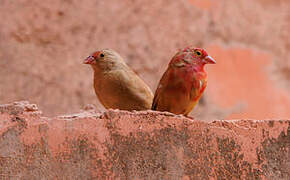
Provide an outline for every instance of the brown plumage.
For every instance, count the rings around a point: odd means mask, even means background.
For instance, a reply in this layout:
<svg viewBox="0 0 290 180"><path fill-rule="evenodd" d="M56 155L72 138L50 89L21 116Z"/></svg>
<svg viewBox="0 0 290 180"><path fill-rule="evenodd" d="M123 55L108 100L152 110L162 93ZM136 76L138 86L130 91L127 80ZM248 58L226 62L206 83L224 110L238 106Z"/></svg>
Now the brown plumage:
<svg viewBox="0 0 290 180"><path fill-rule="evenodd" d="M129 67L128 67L124 61L118 53L114 51L109 49L94 52L91 56L87 57L84 62L86 64L90 64L94 71L94 86L95 92L100 101L105 108L119 109L124 110L146 110L151 108L153 98L153 94L151 90L143 80Z"/></svg>

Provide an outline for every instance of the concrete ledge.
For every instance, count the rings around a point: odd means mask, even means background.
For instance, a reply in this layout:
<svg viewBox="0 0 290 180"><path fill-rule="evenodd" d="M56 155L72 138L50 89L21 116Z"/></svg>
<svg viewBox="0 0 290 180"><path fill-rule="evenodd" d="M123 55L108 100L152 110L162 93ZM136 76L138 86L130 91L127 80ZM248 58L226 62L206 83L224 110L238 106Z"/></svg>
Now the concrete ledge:
<svg viewBox="0 0 290 180"><path fill-rule="evenodd" d="M225 121L219 120L208 122L186 118L168 113L161 113L149 111L139 112L132 112L111 110L101 113L90 110L77 114L52 118L43 117L37 107L26 102L19 102L0 106L0 179L290 179L290 120L239 120Z"/></svg>

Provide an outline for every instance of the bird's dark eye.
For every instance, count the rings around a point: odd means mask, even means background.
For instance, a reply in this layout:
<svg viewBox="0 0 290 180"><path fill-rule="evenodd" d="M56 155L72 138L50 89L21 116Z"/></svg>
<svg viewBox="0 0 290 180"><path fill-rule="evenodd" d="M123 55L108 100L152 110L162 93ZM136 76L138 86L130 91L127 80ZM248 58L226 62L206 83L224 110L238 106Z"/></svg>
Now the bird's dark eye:
<svg viewBox="0 0 290 180"><path fill-rule="evenodd" d="M102 52L100 55L100 57L104 57L105 56Z"/></svg>
<svg viewBox="0 0 290 180"><path fill-rule="evenodd" d="M197 51L195 52L197 56L201 56L203 54L199 51Z"/></svg>

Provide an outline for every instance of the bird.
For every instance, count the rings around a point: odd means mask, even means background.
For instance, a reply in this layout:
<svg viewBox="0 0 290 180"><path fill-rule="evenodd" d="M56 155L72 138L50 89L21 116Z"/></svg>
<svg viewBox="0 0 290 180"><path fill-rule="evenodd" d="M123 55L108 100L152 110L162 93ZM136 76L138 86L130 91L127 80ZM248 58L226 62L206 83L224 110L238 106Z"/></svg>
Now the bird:
<svg viewBox="0 0 290 180"><path fill-rule="evenodd" d="M145 82L127 65L123 59L118 53L111 49L104 49L102 50L98 50L94 52L83 61L84 64L90 64L94 72L94 86L95 92L102 105L107 109L116 109L132 111L133 109L138 111L151 109L151 105L153 100L153 94L151 90Z"/></svg>
<svg viewBox="0 0 290 180"><path fill-rule="evenodd" d="M204 69L205 64L216 64L216 62L204 49L200 48L196 48L192 46L189 46L185 48L178 51L173 57L169 63L167 69L160 80L155 93L151 109L158 111L165 111L173 113L179 115L179 114L187 116L191 112L198 102L202 95L207 85L207 74Z"/></svg>

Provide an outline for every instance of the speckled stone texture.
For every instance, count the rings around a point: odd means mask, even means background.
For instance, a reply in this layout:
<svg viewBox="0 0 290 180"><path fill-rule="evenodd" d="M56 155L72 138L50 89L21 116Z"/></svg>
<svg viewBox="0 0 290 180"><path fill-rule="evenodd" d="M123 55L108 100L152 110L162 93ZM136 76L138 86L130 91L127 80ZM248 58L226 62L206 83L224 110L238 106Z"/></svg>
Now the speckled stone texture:
<svg viewBox="0 0 290 180"><path fill-rule="evenodd" d="M17 102L12 104L0 105L0 179L131 179L254 179L290 179L290 120L235 120L229 121L217 120L209 122L178 116L168 113L162 113L150 111L132 112L113 110L109 110L103 113L97 112L91 107L78 114L49 118L43 117L36 105L32 105L27 102Z"/></svg>

